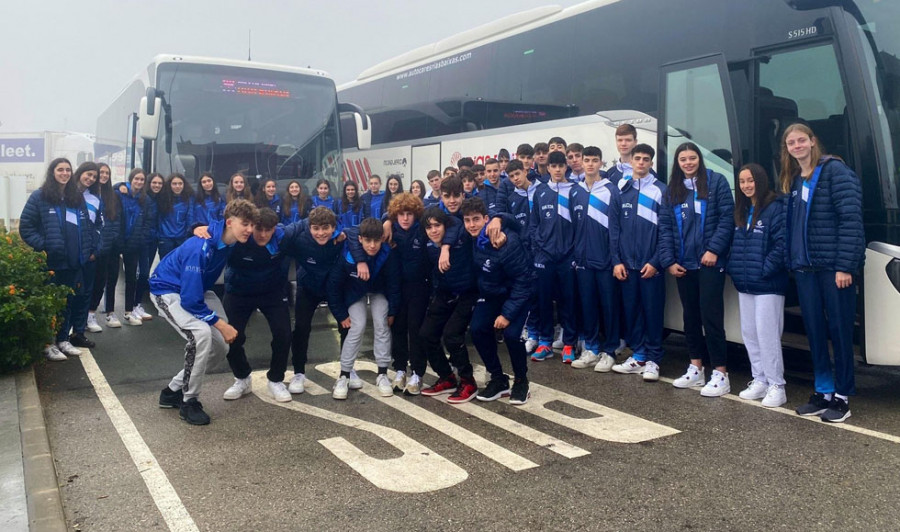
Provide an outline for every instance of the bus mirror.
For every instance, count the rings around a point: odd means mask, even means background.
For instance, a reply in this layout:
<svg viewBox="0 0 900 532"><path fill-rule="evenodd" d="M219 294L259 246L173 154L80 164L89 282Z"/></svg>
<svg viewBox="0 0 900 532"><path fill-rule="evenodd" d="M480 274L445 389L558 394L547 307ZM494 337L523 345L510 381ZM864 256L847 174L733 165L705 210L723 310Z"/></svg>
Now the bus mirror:
<svg viewBox="0 0 900 532"><path fill-rule="evenodd" d="M357 146L359 150L367 150L371 148L371 122L365 114L354 113L354 121L356 126Z"/></svg>
<svg viewBox="0 0 900 532"><path fill-rule="evenodd" d="M159 127L162 104L162 99L158 97L155 89L151 87L147 89L147 94L141 100L139 110L139 132L142 139L149 140L156 140L158 136Z"/></svg>

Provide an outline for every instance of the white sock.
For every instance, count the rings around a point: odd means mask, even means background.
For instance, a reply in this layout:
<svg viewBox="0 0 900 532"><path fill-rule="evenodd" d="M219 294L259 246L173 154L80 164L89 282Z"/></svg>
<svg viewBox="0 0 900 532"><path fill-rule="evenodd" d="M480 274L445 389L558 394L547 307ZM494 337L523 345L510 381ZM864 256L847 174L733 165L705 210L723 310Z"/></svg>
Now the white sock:
<svg viewBox="0 0 900 532"><path fill-rule="evenodd" d="M832 393L828 393L824 394L825 401L831 401L833 397L833 394Z"/></svg>
<svg viewBox="0 0 900 532"><path fill-rule="evenodd" d="M835 393L834 396L835 397L840 399L847 403L849 403L849 399L848 396L846 396L839 394Z"/></svg>

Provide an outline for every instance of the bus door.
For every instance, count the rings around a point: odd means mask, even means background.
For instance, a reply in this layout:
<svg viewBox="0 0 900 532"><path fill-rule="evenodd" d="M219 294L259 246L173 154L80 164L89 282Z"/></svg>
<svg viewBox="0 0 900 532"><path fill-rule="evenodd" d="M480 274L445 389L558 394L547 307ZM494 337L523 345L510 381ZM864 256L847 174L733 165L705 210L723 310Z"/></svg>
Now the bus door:
<svg viewBox="0 0 900 532"><path fill-rule="evenodd" d="M420 180L424 182L426 186L426 194L430 193L431 189L427 182L427 175L430 170L436 170L441 171L440 162L440 144L434 144L415 146L412 147L411 162L411 170L407 182L404 183L404 190L409 190L413 180Z"/></svg>
<svg viewBox="0 0 900 532"><path fill-rule="evenodd" d="M660 71L660 97L656 163L661 178L667 181L676 147L685 142L692 142L700 148L706 167L725 176L734 191L735 170L742 164L737 139L737 122L728 69L723 55L720 53L663 65ZM741 342L737 294L728 277L725 292L725 330L728 341ZM667 298L665 327L674 330L683 331L682 309L673 277L667 279Z"/></svg>

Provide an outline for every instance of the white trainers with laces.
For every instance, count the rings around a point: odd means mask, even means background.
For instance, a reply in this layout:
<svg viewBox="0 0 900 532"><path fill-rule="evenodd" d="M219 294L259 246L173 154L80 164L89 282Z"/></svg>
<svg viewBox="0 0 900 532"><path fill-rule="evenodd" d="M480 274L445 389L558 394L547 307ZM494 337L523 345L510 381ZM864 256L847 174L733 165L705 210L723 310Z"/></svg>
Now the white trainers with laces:
<svg viewBox="0 0 900 532"><path fill-rule="evenodd" d="M532 353L537 348L539 343L537 339L528 338L525 342L525 345L526 353Z"/></svg>
<svg viewBox="0 0 900 532"><path fill-rule="evenodd" d="M379 391L379 394L383 397L390 397L394 395L394 390L391 382L387 375L382 373L377 375L376 381L376 385Z"/></svg>
<svg viewBox="0 0 900 532"><path fill-rule="evenodd" d="M99 333L103 331L102 327L98 323L96 318L96 314L93 312L89 312L87 320L87 331L94 333Z"/></svg>
<svg viewBox="0 0 900 532"><path fill-rule="evenodd" d="M713 370L710 380L706 384L701 390L700 394L705 397L719 397L728 394L730 391L730 382L727 373L724 373L717 370Z"/></svg>
<svg viewBox="0 0 900 532"><path fill-rule="evenodd" d="M135 326L141 326L144 321L133 312L126 312L124 315L124 321L130 325Z"/></svg>
<svg viewBox="0 0 900 532"><path fill-rule="evenodd" d="M295 374L292 378L288 386L288 391L293 394L301 394L305 392L305 385L306 379L304 374Z"/></svg>
<svg viewBox="0 0 900 532"><path fill-rule="evenodd" d="M83 354L81 350L73 345L68 341L57 342L57 347L64 355L69 356L79 356Z"/></svg>
<svg viewBox="0 0 900 532"><path fill-rule="evenodd" d="M586 349L582 351L582 352L579 358L572 362L571 367L578 369L582 369L595 366L600 360L600 356L590 350Z"/></svg>
<svg viewBox="0 0 900 532"><path fill-rule="evenodd" d="M680 389L695 388L702 388L704 385L704 368L699 368L690 363L684 375L673 381L673 386Z"/></svg>
<svg viewBox="0 0 900 532"><path fill-rule="evenodd" d="M419 376L414 373L412 373L408 379L406 385L404 392L405 395L415 396L416 395L420 395L421 391L421 380Z"/></svg>
<svg viewBox="0 0 900 532"><path fill-rule="evenodd" d="M363 383L362 379L360 379L355 370L350 370L350 376L348 382L349 388L355 390L361 389L363 387Z"/></svg>
<svg viewBox="0 0 900 532"><path fill-rule="evenodd" d="M761 403L763 407L774 408L784 405L787 401L785 389L784 385L773 384L768 387L766 394Z"/></svg>
<svg viewBox="0 0 900 532"><path fill-rule="evenodd" d="M142 304L136 304L133 310L134 314L143 321L148 321L153 319L153 316L148 313L142 306Z"/></svg>
<svg viewBox="0 0 900 532"><path fill-rule="evenodd" d="M283 382L276 382L268 381L268 389L270 393L277 402L290 402L292 398L291 394L286 387Z"/></svg>
<svg viewBox="0 0 900 532"><path fill-rule="evenodd" d="M406 372L402 370L398 370L396 373L392 383L393 390L397 392L402 392L405 388L407 379Z"/></svg>
<svg viewBox="0 0 900 532"><path fill-rule="evenodd" d="M641 365L634 357L628 357L625 361L620 364L617 364L612 367L612 371L621 374L641 374L645 369L645 365Z"/></svg>
<svg viewBox="0 0 900 532"><path fill-rule="evenodd" d="M758 400L764 398L768 390L768 387L766 383L754 379L749 382L746 389L745 389L739 393L739 397L746 400Z"/></svg>
<svg viewBox="0 0 900 532"><path fill-rule="evenodd" d="M614 357L604 352L599 354L599 359L597 363L594 368L594 372L601 372L603 373L610 372L616 361Z"/></svg>
<svg viewBox="0 0 900 532"><path fill-rule="evenodd" d="M67 360L67 356L58 349L56 345L50 344L45 348L44 353L45 357L51 361L62 361Z"/></svg>
<svg viewBox="0 0 900 532"><path fill-rule="evenodd" d="M347 398L349 389L349 379L345 376L340 376L336 381L333 390L332 397L337 400L343 400Z"/></svg>
<svg viewBox="0 0 900 532"><path fill-rule="evenodd" d="M223 397L226 400L235 400L252 392L252 384L251 379L249 376L243 379L235 378L235 382L224 392Z"/></svg>
<svg viewBox="0 0 900 532"><path fill-rule="evenodd" d="M659 367L656 363L651 361L647 361L643 368L642 377L645 382L655 382L659 380Z"/></svg>
<svg viewBox="0 0 900 532"><path fill-rule="evenodd" d="M112 313L107 313L106 318L106 324L108 328L121 328L122 324L115 313L111 312Z"/></svg>
<svg viewBox="0 0 900 532"><path fill-rule="evenodd" d="M556 350L562 350L564 346L563 335L563 330L561 326L557 325L554 332L554 340L552 344L552 348Z"/></svg>

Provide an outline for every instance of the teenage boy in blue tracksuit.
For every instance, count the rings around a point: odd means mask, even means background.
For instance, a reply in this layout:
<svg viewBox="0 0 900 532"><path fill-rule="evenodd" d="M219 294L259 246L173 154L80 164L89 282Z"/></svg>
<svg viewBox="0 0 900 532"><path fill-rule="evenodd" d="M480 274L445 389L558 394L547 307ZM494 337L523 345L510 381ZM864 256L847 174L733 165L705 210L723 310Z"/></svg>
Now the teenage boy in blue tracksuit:
<svg viewBox="0 0 900 532"><path fill-rule="evenodd" d="M611 225L613 275L621 282L621 295L624 306L624 328L625 339L635 353L625 361L612 367L613 372L624 374L642 374L645 381L652 382L659 379L659 367L663 354L662 344L666 286L658 249L659 215L666 192L666 187L651 171L655 150L647 144L639 144L634 147L630 157L631 177L618 183L620 190L618 216Z"/></svg>
<svg viewBox="0 0 900 532"><path fill-rule="evenodd" d="M529 144L520 144L516 151L516 160L520 161L526 173L527 180L533 184L537 184L541 182L539 174L533 169L534 155L534 148ZM496 207L496 212L509 212L507 203L516 187L508 178L500 182L495 201ZM507 166L507 175L510 171Z"/></svg>
<svg viewBox="0 0 900 532"><path fill-rule="evenodd" d="M486 160L484 165L485 169L484 173L485 177L483 185L479 190L479 195L485 204L490 214L497 212L497 196L501 185L500 168L500 163L495 159L491 158Z"/></svg>
<svg viewBox="0 0 900 532"><path fill-rule="evenodd" d="M237 333L212 307L221 309L218 297L210 290L222 272L235 244L247 242L253 231L253 226L258 216L258 209L247 200L236 200L227 205L224 222L213 222L208 228L211 238L192 237L161 261L150 278L150 289L154 303L162 316L187 340L184 367L160 393L159 406L163 408L180 408L180 418L191 424L205 425L211 422L198 399L202 383L207 367L226 354L230 343L235 340Z"/></svg>
<svg viewBox="0 0 900 532"><path fill-rule="evenodd" d="M551 175L550 182L539 184L533 195L529 229L531 236L534 264L538 277L539 324L540 328L539 345L531 357L533 361L541 361L551 357L554 327L553 302L557 301L560 321L563 329L563 357L574 356L574 345L577 339L574 311L575 297L575 279L572 264L575 230L570 209L572 191L575 184L566 180L565 173L567 167L565 154L555 151L548 156L548 165Z"/></svg>
<svg viewBox="0 0 900 532"><path fill-rule="evenodd" d="M597 146L589 146L578 152L584 169L584 179L573 191L572 200L575 229L575 269L579 300L581 304L582 328L581 333L585 342L584 349L578 360L571 361L573 368L580 369L590 367L602 372L609 371L615 361L615 350L619 344L619 288L612 274L610 229L617 219L620 206L618 189L605 176L601 175L602 153ZM601 311L606 334L604 341L600 342L600 318L597 311Z"/></svg>
<svg viewBox="0 0 900 532"><path fill-rule="evenodd" d="M366 326L367 296L370 304L374 333L374 354L378 370L376 385L381 395L387 397L393 395L393 388L386 372L391 362L391 335L390 328L400 306L400 267L398 257L387 243L382 242L383 234L382 222L374 218L367 218L356 228L348 228L344 230L347 237L341 257L337 261L328 282L328 301L330 310L346 335L341 350L340 360L341 372L335 383L332 396L339 400L346 399L350 388L350 375L357 357ZM353 257L360 255L357 246L361 246L368 268L369 280L362 280L358 273L357 260Z"/></svg>
<svg viewBox="0 0 900 532"><path fill-rule="evenodd" d="M369 216L378 220L382 220L383 208L383 201L385 193L380 190L381 184L381 178L377 175L373 175L368 179L369 186L368 190L360 198L364 205L364 211Z"/></svg>
<svg viewBox="0 0 900 532"><path fill-rule="evenodd" d="M466 231L472 239L473 255L479 292L471 320L470 331L472 340L490 375L490 380L477 398L482 401L492 401L509 394L511 404L525 404L529 396L527 373L527 354L520 333L527 317L531 299L534 276L529 253L516 233L512 232L501 236L502 247L496 249L487 234L488 210L481 198L472 198L463 202L461 209ZM508 350L515 378L511 392L508 376L504 374L501 362L498 357L495 330L501 330Z"/></svg>

